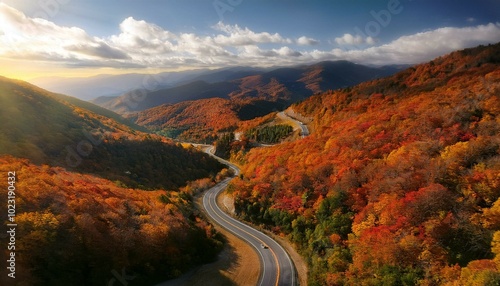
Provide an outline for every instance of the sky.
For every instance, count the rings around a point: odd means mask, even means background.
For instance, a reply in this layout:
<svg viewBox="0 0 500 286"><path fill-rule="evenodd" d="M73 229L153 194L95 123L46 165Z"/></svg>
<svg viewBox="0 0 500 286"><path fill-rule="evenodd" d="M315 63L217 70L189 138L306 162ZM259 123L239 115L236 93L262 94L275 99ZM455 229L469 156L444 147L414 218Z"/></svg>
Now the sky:
<svg viewBox="0 0 500 286"><path fill-rule="evenodd" d="M0 75L26 80L42 76L88 76L105 73L112 74L137 72L146 73L204 68L218 68L236 66L256 66L263 67L308 64L328 60L346 60L369 65L410 64L424 62L456 50L500 41L500 0L467 1L461 0L228 0L0 0Z"/></svg>

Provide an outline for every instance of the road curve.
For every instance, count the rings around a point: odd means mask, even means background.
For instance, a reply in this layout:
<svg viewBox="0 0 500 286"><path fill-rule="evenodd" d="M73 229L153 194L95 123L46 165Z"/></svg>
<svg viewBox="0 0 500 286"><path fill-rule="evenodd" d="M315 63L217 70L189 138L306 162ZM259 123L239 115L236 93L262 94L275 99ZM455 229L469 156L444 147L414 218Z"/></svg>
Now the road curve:
<svg viewBox="0 0 500 286"><path fill-rule="evenodd" d="M203 197L203 206L210 219L252 246L258 254L260 258L262 266L258 286L293 286L297 285L294 266L287 252L274 240L265 234L233 218L220 209L217 203L217 197L227 186L232 178L228 178L206 191ZM220 158L215 157L235 171L236 177L239 173L239 169L234 165ZM212 155L213 148L207 148L206 152Z"/></svg>
<svg viewBox="0 0 500 286"><path fill-rule="evenodd" d="M283 111L282 111L277 114L277 116L280 118L285 120L289 120L295 123L301 130L301 134L302 138L309 135L309 131L307 125L306 125L302 122L295 119L291 117Z"/></svg>

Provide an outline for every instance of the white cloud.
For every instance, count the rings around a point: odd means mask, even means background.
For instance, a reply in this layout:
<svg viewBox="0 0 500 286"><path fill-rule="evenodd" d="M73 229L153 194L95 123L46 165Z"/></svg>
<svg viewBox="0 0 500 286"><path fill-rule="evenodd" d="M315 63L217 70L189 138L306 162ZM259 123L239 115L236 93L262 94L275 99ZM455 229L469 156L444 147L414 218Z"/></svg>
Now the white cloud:
<svg viewBox="0 0 500 286"><path fill-rule="evenodd" d="M375 39L371 37L363 38L362 36L358 35L355 36L351 34L347 33L340 37L335 38L335 42L339 45L360 45L364 44L373 45L377 42Z"/></svg>
<svg viewBox="0 0 500 286"><path fill-rule="evenodd" d="M472 17L468 17L466 20L467 22L472 23L476 21L476 19Z"/></svg>
<svg viewBox="0 0 500 286"><path fill-rule="evenodd" d="M301 36L303 37L299 37L296 42L297 42L297 44L306 46L313 45L317 45L321 42L312 38L309 38L305 36Z"/></svg>
<svg viewBox="0 0 500 286"><path fill-rule="evenodd" d="M281 57L285 58L292 57L299 57L303 54L286 46L276 49L265 50L260 48L256 45L247 45L240 51L239 56L247 58L261 59L263 57Z"/></svg>
<svg viewBox="0 0 500 286"><path fill-rule="evenodd" d="M358 35L356 36L346 33L341 37L339 37L335 38L335 42L340 45L359 45L363 43L364 41L362 37Z"/></svg>
<svg viewBox="0 0 500 286"><path fill-rule="evenodd" d="M224 46L238 46L251 45L261 43L276 43L280 44L287 43L291 43L291 40L283 37L277 33L272 34L267 32L262 32L258 33L254 32L247 28L242 28L237 25L231 26L220 22L212 28L220 31L225 33L225 35L220 34L214 37L214 42L219 45Z"/></svg>
<svg viewBox="0 0 500 286"><path fill-rule="evenodd" d="M354 49L338 48L330 50L312 49L311 45L318 45L320 41L306 36L302 36L292 40L277 33L257 32L235 25L228 25L220 22L214 26L215 35L202 35L194 33L174 33L154 24L130 17L123 20L118 34L100 38L91 36L85 31L77 27L63 27L46 20L31 18L5 4L0 3L0 57L11 59L23 59L35 61L51 62L60 66L76 66L126 68L146 67L160 69L207 67L219 67L235 65L265 66L303 64L326 60L348 60L364 64L391 64L423 62L455 50L500 41L500 23L459 28L447 27L401 37L391 42L382 44L372 37L364 38L358 35L345 34L335 39L336 44L343 46L358 46Z"/></svg>
<svg viewBox="0 0 500 286"><path fill-rule="evenodd" d="M285 57L299 57L303 54L290 48L286 46L278 49L272 49L279 55Z"/></svg>
<svg viewBox="0 0 500 286"><path fill-rule="evenodd" d="M66 59L70 60L79 59L124 59L128 58L126 54L119 50L111 47L103 41L90 36L82 29L75 27L64 27L58 26L51 22L43 19L35 18L28 18L22 13L0 2L0 55L13 58L28 58L34 60L49 60L53 58L57 61Z"/></svg>
<svg viewBox="0 0 500 286"><path fill-rule="evenodd" d="M446 27L434 30L401 37L389 43L382 45L364 49L348 50L334 49L328 52L316 51L312 52L311 56L316 59L344 59L361 63L383 64L417 63L431 60L431 59L448 53L452 51L476 46L480 44L495 43L500 41L500 23L462 28Z"/></svg>
<svg viewBox="0 0 500 286"><path fill-rule="evenodd" d="M190 33L185 33L180 35L176 49L177 51L186 53L197 56L206 56L210 57L229 56L232 54L220 46L215 44L213 39L209 37L200 37L194 34Z"/></svg>
<svg viewBox="0 0 500 286"><path fill-rule="evenodd" d="M72 51L77 52L84 55L94 56L99 58L110 59L130 59L130 57L125 53L117 49L113 48L102 42L98 42L94 43L89 43L91 44L81 43L64 47L68 51Z"/></svg>
<svg viewBox="0 0 500 286"><path fill-rule="evenodd" d="M377 41L375 38L369 36L369 37L366 38L365 41L368 45L375 45Z"/></svg>
<svg viewBox="0 0 500 286"><path fill-rule="evenodd" d="M174 47L173 43L171 42L177 39L176 35L159 27L159 26L142 21L135 20L133 17L129 17L120 24L121 33L110 37L110 44L120 47L126 50L130 53L167 53L172 51Z"/></svg>
<svg viewBox="0 0 500 286"><path fill-rule="evenodd" d="M500 23L492 24L481 25L474 27L456 28L450 27L440 28L435 30L402 37L388 44L373 48L375 54L380 56L380 60L384 60L383 55L389 53L386 59L392 62L423 62L452 51L487 43L492 43L500 41Z"/></svg>
<svg viewBox="0 0 500 286"><path fill-rule="evenodd" d="M335 60L340 59L363 63L378 64L382 65L389 64L410 64L424 62L456 50L472 47L482 44L493 43L500 41L500 23L483 25L473 27L457 28L447 27L434 30L401 37L387 44L363 49L350 50L334 49L330 51L321 51L315 50L309 54L315 60Z"/></svg>

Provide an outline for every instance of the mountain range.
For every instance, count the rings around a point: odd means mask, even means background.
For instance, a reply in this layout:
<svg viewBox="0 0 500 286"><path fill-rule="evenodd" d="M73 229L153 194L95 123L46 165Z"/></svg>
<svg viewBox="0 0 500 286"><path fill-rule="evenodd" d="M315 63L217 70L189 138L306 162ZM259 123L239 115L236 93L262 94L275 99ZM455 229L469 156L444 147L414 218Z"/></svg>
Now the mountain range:
<svg viewBox="0 0 500 286"><path fill-rule="evenodd" d="M174 87L155 91L135 90L124 94L118 97L101 97L92 101L96 104L124 115L138 124L155 131L185 140L211 143L218 133L236 129L239 122L262 116L274 111L282 110L291 104L323 91L352 86L363 81L370 80L392 74L404 67L400 66L370 67L356 64L346 61L327 61L311 65L273 69L268 71L253 69L233 68L199 76L194 81Z"/></svg>
<svg viewBox="0 0 500 286"><path fill-rule="evenodd" d="M174 104L184 101L212 98L217 97L227 99L243 101L263 100L275 103L275 108L281 108L290 103L307 97L312 94L330 89L351 86L364 81L392 74L399 69L395 67L386 67L378 68L359 65L345 61L338 61L334 62L323 62L312 65L273 69L269 71L259 69L235 68L212 72L197 76L190 81L173 87L153 90L143 89L135 89L116 97L97 98L92 101L101 106L122 114L144 110L164 104Z"/></svg>
<svg viewBox="0 0 500 286"><path fill-rule="evenodd" d="M264 71L266 69L246 67L232 67L215 70L203 69L182 71L145 74L138 73L118 75L104 74L87 77L75 77L71 78L61 77L42 77L34 78L28 82L51 91L72 96L84 100L93 100L99 97L115 97L131 91L137 89L143 88L152 91L180 85L200 80L211 83L231 80Z"/></svg>

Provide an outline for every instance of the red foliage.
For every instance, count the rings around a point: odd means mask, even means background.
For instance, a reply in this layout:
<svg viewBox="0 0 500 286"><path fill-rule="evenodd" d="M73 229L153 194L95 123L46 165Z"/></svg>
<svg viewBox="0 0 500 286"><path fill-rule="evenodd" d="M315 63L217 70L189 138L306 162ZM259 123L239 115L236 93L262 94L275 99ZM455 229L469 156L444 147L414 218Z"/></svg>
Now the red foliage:
<svg viewBox="0 0 500 286"><path fill-rule="evenodd" d="M304 139L274 147L253 149L247 156L247 164L242 169L244 178L235 185L236 194L248 194L247 189L262 190L266 197L265 204L289 213L294 218L307 213L317 214L323 203L317 202L342 193L347 195L343 207L355 213L348 244L353 259L349 269L342 274L318 275L323 283L359 285L365 284L388 265L404 272L416 268L421 274L419 280L424 285L437 285L441 274L446 281L451 266L458 262L463 265L472 260L488 257L490 250L491 230L481 225L496 226L493 212L487 212L500 195L500 126L499 122L500 62L489 62L500 50L500 44L493 46L457 52L428 64L418 65L392 77L368 82L352 88L312 97L292 108L306 116L315 118L310 128L316 132ZM311 233L317 233L323 226L318 217L311 219ZM262 194L258 191L241 200L239 204L252 203ZM338 237L328 233L327 241L338 244ZM253 187L271 184L273 192ZM329 259L335 260L335 252L331 250ZM316 238L306 237L304 241L310 243ZM292 238L299 237L292 228ZM307 246L310 255L314 247ZM313 262L312 267L319 265Z"/></svg>
<svg viewBox="0 0 500 286"><path fill-rule="evenodd" d="M0 158L0 182L7 182L7 174L12 171L16 171L16 222L18 226L16 240L16 256L22 257L17 266L23 273L15 278L20 284L31 285L51 284L56 285L83 285L81 281L87 281L91 284L98 284L113 278L109 275L113 269L124 269L140 272L143 277L136 280L154 277L168 278L200 261L200 257L213 258L207 256L207 247L215 254L216 250L211 243L215 233L206 222L189 213L191 205L180 192L152 191L144 191L119 187L110 181L92 176L69 172L64 169L33 165L27 160L5 156ZM7 198L7 187L1 187L0 196ZM1 204L0 209L1 213L7 213L7 204ZM0 273L7 278L5 267ZM74 273L70 277L61 273ZM192 256L186 258L187 251ZM160 196L168 198L161 201Z"/></svg>

